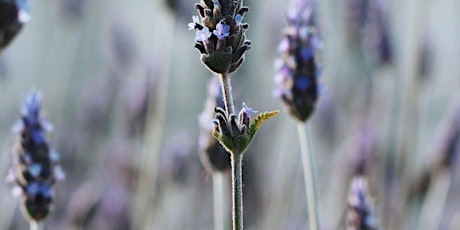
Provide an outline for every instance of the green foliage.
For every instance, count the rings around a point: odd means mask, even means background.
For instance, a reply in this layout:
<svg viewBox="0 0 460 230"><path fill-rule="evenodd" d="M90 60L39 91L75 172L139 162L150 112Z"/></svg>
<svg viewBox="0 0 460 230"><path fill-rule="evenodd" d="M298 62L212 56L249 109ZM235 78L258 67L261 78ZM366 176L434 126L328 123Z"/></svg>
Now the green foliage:
<svg viewBox="0 0 460 230"><path fill-rule="evenodd" d="M233 133L233 135L229 136L224 135L215 128L212 134L222 145L226 150L232 154L238 154L236 155L242 154L246 151L251 141L262 124L264 122L276 116L279 112L277 109L276 111L266 112L259 114L253 121L248 130L244 131L246 132Z"/></svg>

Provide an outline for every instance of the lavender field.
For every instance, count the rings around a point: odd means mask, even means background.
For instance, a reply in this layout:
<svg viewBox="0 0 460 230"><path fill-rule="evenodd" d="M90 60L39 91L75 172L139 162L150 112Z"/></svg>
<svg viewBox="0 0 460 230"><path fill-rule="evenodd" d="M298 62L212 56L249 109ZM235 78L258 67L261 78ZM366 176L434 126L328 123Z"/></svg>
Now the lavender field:
<svg viewBox="0 0 460 230"><path fill-rule="evenodd" d="M235 19L234 26L241 30L248 24L245 36L251 42L237 71L230 73L234 106L242 117L254 111L262 112L279 110L279 114L262 124L243 155L243 179L244 229L314 229L313 208L318 216L317 229L460 229L460 158L460 80L460 1L450 0L336 0L308 1L308 30L316 36L308 40L314 47L308 57L314 60L314 80L303 82L280 80L280 59L289 64L282 41L291 35L287 27L291 10L288 0L256 1L247 0L243 3L251 10ZM192 22L192 16L200 14L193 7L199 0L30 0L30 19L7 47L0 50L0 190L0 230L28 229L31 221L22 215L24 193L14 195L14 182L8 181L17 153L18 141L25 146L16 122L24 120L20 128L28 129L24 117L33 105L26 98L35 92L41 92L41 119L49 121L53 129L44 128L46 143L60 154L59 165L65 174L53 186L51 211L38 225L39 229L53 230L70 229L188 229L232 229L232 193L230 155L221 149L208 159L211 142L218 146L210 133L216 129L225 134L219 119L213 123L215 106L224 108L218 78L199 59L204 51L193 47L198 42L210 52L208 37L220 42L236 29L217 28L200 42L204 22ZM302 119L279 97L300 83L303 88L314 86L313 111ZM313 186L308 185L302 147L307 141L313 166ZM314 187L314 208L305 194ZM217 8L219 1L201 1L210 2ZM240 59L233 57L232 66ZM224 10L226 0L220 0ZM210 161L221 164L209 166ZM225 26L225 19L217 24Z"/></svg>

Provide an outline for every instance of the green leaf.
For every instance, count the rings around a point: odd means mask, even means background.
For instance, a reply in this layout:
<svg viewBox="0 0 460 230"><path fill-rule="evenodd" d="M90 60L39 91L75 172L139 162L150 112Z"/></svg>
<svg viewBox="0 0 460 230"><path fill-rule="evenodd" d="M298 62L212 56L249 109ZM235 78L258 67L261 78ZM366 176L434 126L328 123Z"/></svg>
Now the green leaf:
<svg viewBox="0 0 460 230"><path fill-rule="evenodd" d="M276 116L279 112L279 110L275 110L275 111L261 113L255 118L248 131L249 140L252 140L253 137L262 124L264 122Z"/></svg>
<svg viewBox="0 0 460 230"><path fill-rule="evenodd" d="M253 137L263 122L277 115L279 112L278 110L276 111L260 113L254 120L247 132L242 135L233 136L225 136L215 129L212 134L221 144L226 150L232 154L236 154L238 155L244 153L248 147Z"/></svg>

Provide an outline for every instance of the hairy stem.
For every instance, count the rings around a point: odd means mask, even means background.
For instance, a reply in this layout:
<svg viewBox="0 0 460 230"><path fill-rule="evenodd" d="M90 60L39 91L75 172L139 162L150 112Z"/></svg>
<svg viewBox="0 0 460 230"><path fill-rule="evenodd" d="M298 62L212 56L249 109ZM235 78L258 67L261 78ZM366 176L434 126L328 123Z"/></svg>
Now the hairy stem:
<svg viewBox="0 0 460 230"><path fill-rule="evenodd" d="M233 230L243 230L243 213L242 178L242 160L243 154L231 154L232 177L232 212Z"/></svg>
<svg viewBox="0 0 460 230"><path fill-rule="evenodd" d="M242 188L242 160L243 154L237 154L230 152L231 156L232 178L232 210L233 230L239 230L243 229L243 211ZM230 78L227 74L221 74L220 77L221 81L223 98L227 114L230 115L234 114L234 107L232 95L231 91Z"/></svg>
<svg viewBox="0 0 460 230"><path fill-rule="evenodd" d="M230 80L230 76L226 74L221 74L220 77L221 81L223 98L225 106L226 111L229 115L234 114L234 107L231 89Z"/></svg>
<svg viewBox="0 0 460 230"><path fill-rule="evenodd" d="M30 223L30 230L40 230L40 224L36 221L32 221L28 222Z"/></svg>
<svg viewBox="0 0 460 230"><path fill-rule="evenodd" d="M212 174L213 184L213 188L214 220L214 229L217 230L224 230L225 228L225 214L224 210L225 202L225 174L222 172L215 172Z"/></svg>
<svg viewBox="0 0 460 230"><path fill-rule="evenodd" d="M306 132L308 132L306 123L298 123L298 132L299 140L301 151L302 163L304 175L305 184L307 200L307 205L309 218L310 230L319 230L319 224L316 200L316 189L314 180L315 176L313 166L313 158L312 153L310 149L309 142Z"/></svg>

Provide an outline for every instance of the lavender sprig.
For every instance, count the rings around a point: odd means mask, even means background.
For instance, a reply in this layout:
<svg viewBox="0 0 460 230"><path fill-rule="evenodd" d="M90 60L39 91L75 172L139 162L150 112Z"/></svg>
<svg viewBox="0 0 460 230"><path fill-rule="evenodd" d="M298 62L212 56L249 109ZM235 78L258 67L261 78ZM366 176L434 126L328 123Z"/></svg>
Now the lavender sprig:
<svg viewBox="0 0 460 230"><path fill-rule="evenodd" d="M195 8L198 12L201 19L201 22L196 15L193 18L193 22L189 24L189 29L194 29L196 32L196 40L195 47L200 51L202 62L213 72L219 74L228 74L237 70L244 60L244 53L250 49L250 41L246 40L245 33L249 25L241 22L244 16L250 9L244 5L241 0L237 1L229 0L203 0L199 3L195 4Z"/></svg>
<svg viewBox="0 0 460 230"><path fill-rule="evenodd" d="M206 67L212 72L219 75L221 80L223 99L225 109L221 107L215 108L214 128L212 134L230 154L231 158L232 176L233 229L243 229L242 183L242 157L259 127L265 121L276 115L279 111L267 112L258 115L251 124L250 113L254 112L244 105L238 115L235 113L231 89L229 74L235 72L242 63L244 58L244 53L250 49L250 41L246 40L245 32L249 25L242 22L245 13L249 11L249 7L243 6L243 0L201 0L200 3L195 4L195 9L198 11L200 18L193 16L193 21L188 25L190 30L196 30L195 47L201 52L201 60Z"/></svg>
<svg viewBox="0 0 460 230"><path fill-rule="evenodd" d="M280 56L275 63L275 68L279 71L275 78L276 88L274 92L274 96L281 98L292 116L299 121L297 130L299 139L304 177L306 195L310 229L316 230L320 229L316 195L313 153L310 146L305 122L312 115L318 96L318 88L317 79L319 72L315 56L315 51L321 46L318 38L316 29L313 25L312 11L313 12L312 2L308 0L291 0L290 7L286 14L287 26L284 31L284 36L278 47Z"/></svg>
<svg viewBox="0 0 460 230"><path fill-rule="evenodd" d="M373 205L368 193L368 186L366 178L361 176L357 176L352 179L348 200L347 223L347 230L378 230Z"/></svg>
<svg viewBox="0 0 460 230"><path fill-rule="evenodd" d="M24 23L30 20L30 8L27 0L0 0L0 51L9 45L13 39L21 29Z"/></svg>
<svg viewBox="0 0 460 230"><path fill-rule="evenodd" d="M16 143L13 149L13 161L8 180L17 186L13 189L13 193L21 197L21 202L23 215L32 222L38 222L44 220L48 215L52 208L52 201L54 197L54 185L57 180L64 179L65 176L59 164L59 156L57 152L51 148L46 139L46 133L52 130L52 126L44 117L41 110L41 93L35 92L28 95L25 100L23 110L19 121L12 129L17 135Z"/></svg>
<svg viewBox="0 0 460 230"><path fill-rule="evenodd" d="M275 63L275 67L278 71L275 80L276 88L274 92L275 96L281 98L287 107L291 115L301 121L306 121L313 112L318 96L318 89L317 78L320 73L315 56L315 51L319 49L321 44L317 36L317 31L313 24L311 2L306 0L297 0L291 2L291 6L286 15L287 25L284 31L284 36L278 47L280 56Z"/></svg>

